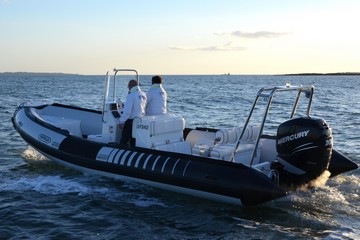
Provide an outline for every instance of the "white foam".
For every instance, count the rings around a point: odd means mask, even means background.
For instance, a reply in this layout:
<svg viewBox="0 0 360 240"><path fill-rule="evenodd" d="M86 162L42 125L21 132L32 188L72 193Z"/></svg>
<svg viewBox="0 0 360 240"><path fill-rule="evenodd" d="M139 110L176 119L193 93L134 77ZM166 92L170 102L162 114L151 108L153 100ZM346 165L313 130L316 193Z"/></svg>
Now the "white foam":
<svg viewBox="0 0 360 240"><path fill-rule="evenodd" d="M59 176L39 176L34 178L23 177L19 179L8 182L0 187L1 190L6 191L14 191L18 192L31 191L39 192L39 193L55 195L60 194L76 193L80 195L86 195L90 193L88 192L93 192L94 189L87 187L78 182L73 180L69 180L62 178ZM97 188L95 191L98 192L105 192L108 190L105 188Z"/></svg>
<svg viewBox="0 0 360 240"><path fill-rule="evenodd" d="M26 159L27 160L41 161L48 160L47 158L30 146L22 153L22 157Z"/></svg>
<svg viewBox="0 0 360 240"><path fill-rule="evenodd" d="M323 187L313 188L311 191L310 188L304 188L298 189L297 194L293 196L292 200L293 200L297 202L310 203L316 205L319 203L326 204L332 203L332 204L340 206L344 208L349 205L349 203L346 198L341 191L333 187L327 186L321 186Z"/></svg>
<svg viewBox="0 0 360 240"><path fill-rule="evenodd" d="M356 186L360 186L360 177L355 175L348 175L350 176L344 175L339 175L334 178L334 181L339 184L347 184Z"/></svg>
<svg viewBox="0 0 360 240"><path fill-rule="evenodd" d="M325 186L327 182L330 177L331 173L330 172L326 170L317 178L306 184L305 184L299 188L302 190L306 190L310 188L320 188Z"/></svg>

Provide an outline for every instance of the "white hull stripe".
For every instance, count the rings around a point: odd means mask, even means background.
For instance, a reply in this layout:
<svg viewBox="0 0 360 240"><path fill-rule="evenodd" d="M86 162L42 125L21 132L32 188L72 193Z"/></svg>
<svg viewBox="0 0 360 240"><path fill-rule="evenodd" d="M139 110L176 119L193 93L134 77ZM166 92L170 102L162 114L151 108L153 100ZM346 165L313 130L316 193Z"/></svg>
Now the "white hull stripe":
<svg viewBox="0 0 360 240"><path fill-rule="evenodd" d="M141 153L140 156L138 156L136 160L135 165L138 164L138 163L143 156L144 154L145 153ZM131 166L131 161L129 161L127 165L127 166Z"/></svg>
<svg viewBox="0 0 360 240"><path fill-rule="evenodd" d="M182 176L185 176L186 170L191 161L188 161L188 162L185 167L183 172Z"/></svg>
<svg viewBox="0 0 360 240"><path fill-rule="evenodd" d="M183 160L179 158L166 157L159 155L150 154L135 152L128 150L112 148L107 147L103 147L97 154L96 160L111 163L116 165L120 165L132 168L137 168L145 170L161 172L162 173L167 173L173 175L179 173L184 176L186 171L187 166L190 164L191 160Z"/></svg>
<svg viewBox="0 0 360 240"><path fill-rule="evenodd" d="M172 169L171 174L174 174L175 168L180 160L181 159L177 159L177 160Z"/></svg>
<svg viewBox="0 0 360 240"><path fill-rule="evenodd" d="M146 169L147 164L149 160L152 156L152 154L150 154L146 159L143 166L143 169Z"/></svg>
<svg viewBox="0 0 360 240"><path fill-rule="evenodd" d="M159 155L154 162L152 166L152 169L150 170L154 171L155 169L156 164L160 157Z"/></svg>
<svg viewBox="0 0 360 240"><path fill-rule="evenodd" d="M144 154L143 152L140 157L138 157L135 163L135 168L138 168L139 163Z"/></svg>
<svg viewBox="0 0 360 240"><path fill-rule="evenodd" d="M119 150L118 154L117 154L115 163L118 164L119 164L119 162L122 157L125 153L127 151L120 149L122 150Z"/></svg>
<svg viewBox="0 0 360 240"><path fill-rule="evenodd" d="M113 149L110 154L107 160L107 162L111 161L112 163L114 161L114 157L118 152L118 150L117 149Z"/></svg>
<svg viewBox="0 0 360 240"><path fill-rule="evenodd" d="M120 165L124 165L126 158L130 153L130 151L125 151L125 152L122 156L121 158Z"/></svg>
<svg viewBox="0 0 360 240"><path fill-rule="evenodd" d="M169 156L164 163L161 170L162 174L164 171L164 169L167 163L170 158Z"/></svg>

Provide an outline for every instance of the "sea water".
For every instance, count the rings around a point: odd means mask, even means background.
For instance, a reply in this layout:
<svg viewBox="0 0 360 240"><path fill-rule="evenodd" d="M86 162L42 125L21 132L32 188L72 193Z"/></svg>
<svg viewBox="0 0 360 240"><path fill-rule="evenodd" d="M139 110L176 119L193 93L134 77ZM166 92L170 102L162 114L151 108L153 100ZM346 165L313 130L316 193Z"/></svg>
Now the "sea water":
<svg viewBox="0 0 360 240"><path fill-rule="evenodd" d="M47 159L26 144L12 127L11 118L18 104L28 101L39 101L65 103L98 110L102 109L104 76L93 76L50 74L0 74L0 115L1 119L0 132L0 239L360 239L360 169L329 179L325 185L321 184L315 188L298 190L279 200L253 207L242 207L213 202L151 188L140 184L116 181L102 177L84 174L56 164ZM168 94L168 111L182 114L186 119L187 127L214 127L221 128L241 126L248 115L257 92L261 87L290 84L315 85L315 96L311 111L312 115L324 118L332 128L335 148L360 165L360 108L358 104L360 97L360 76L276 76L254 75L241 76L225 75L164 76L164 86ZM272 132L283 119L289 116L293 101L287 96L274 100L274 108L267 119L268 131ZM126 85L131 76L122 76L123 80L119 87L124 89L118 94L124 101L126 97ZM141 89L147 91L151 81L151 76L140 76ZM262 118L262 114L254 113L257 122ZM299 113L307 110L300 107ZM307 98L300 100L307 103Z"/></svg>

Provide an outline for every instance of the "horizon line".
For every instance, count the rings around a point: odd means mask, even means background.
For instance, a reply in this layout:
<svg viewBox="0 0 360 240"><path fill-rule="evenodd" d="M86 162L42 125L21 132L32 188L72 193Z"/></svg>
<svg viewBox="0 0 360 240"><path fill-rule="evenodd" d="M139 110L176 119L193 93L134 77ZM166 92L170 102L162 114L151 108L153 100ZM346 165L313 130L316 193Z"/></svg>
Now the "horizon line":
<svg viewBox="0 0 360 240"><path fill-rule="evenodd" d="M247 74L237 74L239 73L233 74L229 73L209 74L159 74L163 76L165 75L170 76L182 75L186 76L193 75L202 75L206 76L207 75L218 76L245 75L243 76L249 75L262 75L283 76L313 76L340 75L360 75L360 72L339 72L325 73L321 73L315 72L311 73L307 72L309 73L283 73L271 74L267 73L259 74L254 73L252 74L251 73ZM16 72L0 72L1 75L22 75L26 74L33 75L69 75L88 76L103 76L106 74L87 74L75 73L53 72L35 72L20 71ZM138 74L141 75L147 75L145 76L154 75L160 75L158 74Z"/></svg>

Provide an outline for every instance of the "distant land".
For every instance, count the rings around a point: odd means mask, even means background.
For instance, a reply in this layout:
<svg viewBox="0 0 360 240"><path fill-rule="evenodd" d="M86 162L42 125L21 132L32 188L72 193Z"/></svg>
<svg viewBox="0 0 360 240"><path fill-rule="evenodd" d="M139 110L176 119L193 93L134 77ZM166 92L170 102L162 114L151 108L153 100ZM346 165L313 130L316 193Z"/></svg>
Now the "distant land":
<svg viewBox="0 0 360 240"><path fill-rule="evenodd" d="M353 76L360 75L360 72L339 72L337 73L304 73L288 74L281 74L284 76L314 76Z"/></svg>
<svg viewBox="0 0 360 240"><path fill-rule="evenodd" d="M39 72L0 72L1 75L23 75L38 76L45 75L47 76L52 75L56 76L61 75L79 75L81 74L64 73L53 73L49 72L51 73Z"/></svg>

